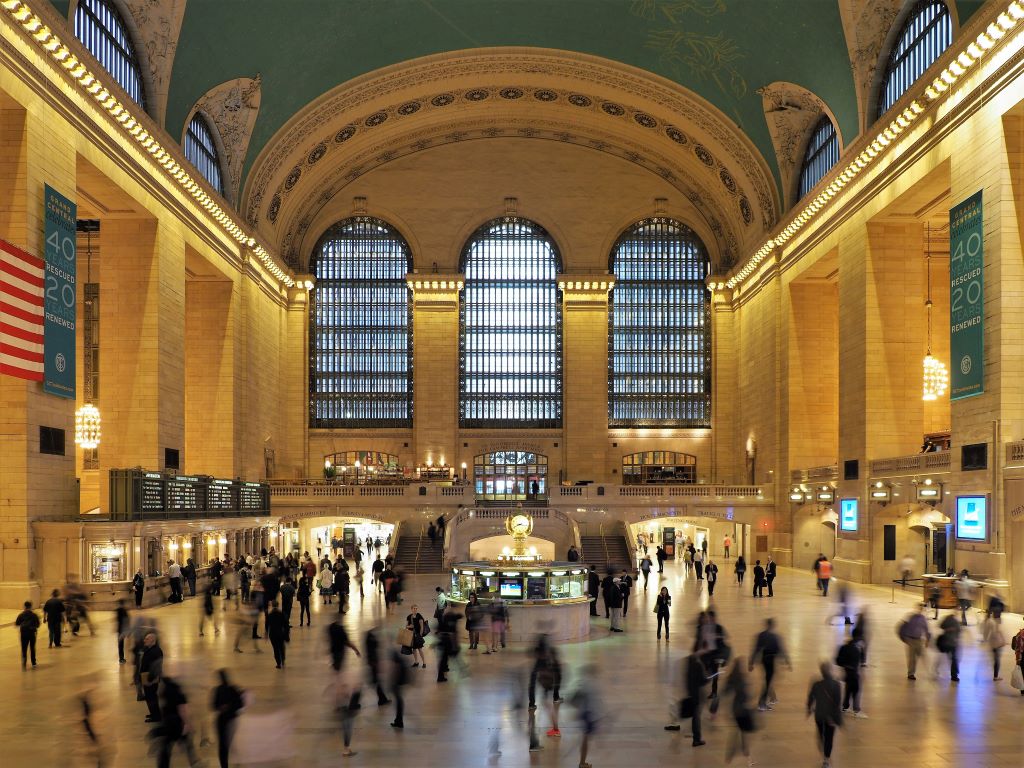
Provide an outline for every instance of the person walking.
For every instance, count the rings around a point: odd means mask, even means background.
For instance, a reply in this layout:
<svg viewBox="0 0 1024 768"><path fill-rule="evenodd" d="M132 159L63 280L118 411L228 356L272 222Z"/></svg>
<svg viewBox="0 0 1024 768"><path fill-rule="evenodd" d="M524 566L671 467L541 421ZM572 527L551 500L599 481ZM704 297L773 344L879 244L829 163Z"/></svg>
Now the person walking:
<svg viewBox="0 0 1024 768"><path fill-rule="evenodd" d="M51 592L51 596L44 604L42 609L45 621L48 627L49 641L49 648L61 647L61 637L65 612L66 611L64 603L60 598L60 594L59 590L55 589Z"/></svg>
<svg viewBox="0 0 1024 768"><path fill-rule="evenodd" d="M924 611L927 606L925 603L920 603L916 611L910 615L899 624L897 634L906 647L907 673L907 680L916 680L916 667L918 662L924 654L931 637Z"/></svg>
<svg viewBox="0 0 1024 768"><path fill-rule="evenodd" d="M182 570L182 575L189 589L189 593L191 597L195 597L196 593L197 573L197 569L194 560L191 558L187 558L186 564Z"/></svg>
<svg viewBox="0 0 1024 768"><path fill-rule="evenodd" d="M707 583L708 593L709 598L713 596L714 590L717 583L719 567L712 561L709 559L705 567L705 579Z"/></svg>
<svg viewBox="0 0 1024 768"><path fill-rule="evenodd" d="M766 585L768 589L768 597L774 597L773 587L773 583L777 575L777 565L771 555L769 555L767 561L765 569L765 575Z"/></svg>
<svg viewBox="0 0 1024 768"><path fill-rule="evenodd" d="M403 689L410 681L409 668L400 652L392 647L388 652L387 661L388 665L387 676L388 687L395 705L395 718L391 723L391 727L398 729L404 729L404 702Z"/></svg>
<svg viewBox="0 0 1024 768"><path fill-rule="evenodd" d="M136 608L141 608L145 589L145 578L141 568L137 570L137 571L132 581L132 589L134 593L135 603Z"/></svg>
<svg viewBox="0 0 1024 768"><path fill-rule="evenodd" d="M346 650L351 650L360 658L361 653L349 637L341 621L342 615L337 615L328 628L328 646L332 667L335 672L340 672L343 668Z"/></svg>
<svg viewBox="0 0 1024 768"><path fill-rule="evenodd" d="M190 766L199 764L192 739L192 726L185 694L178 682L170 678L164 678L162 688L162 715L161 726L158 732L160 743L157 762L158 768L170 768L172 752L176 744L181 743L185 746Z"/></svg>
<svg viewBox="0 0 1024 768"><path fill-rule="evenodd" d="M162 677L163 662L164 654L158 643L156 634L148 631L143 638L143 650L140 661L140 681L145 702L149 713L145 722L154 723L161 721L161 710L158 695L159 687Z"/></svg>
<svg viewBox="0 0 1024 768"><path fill-rule="evenodd" d="M695 549L692 554L695 573L697 581L703 581L704 578L703 573L703 569L705 554L705 550L697 550Z"/></svg>
<svg viewBox="0 0 1024 768"><path fill-rule="evenodd" d="M632 576L623 568L619 578L619 586L622 593L622 614L624 618L628 613L629 600L633 584Z"/></svg>
<svg viewBox="0 0 1024 768"><path fill-rule="evenodd" d="M115 624L119 662L121 664L125 664L126 660L124 650L125 641L131 633L131 622L129 612L124 600L118 600L118 604L115 613Z"/></svg>
<svg viewBox="0 0 1024 768"><path fill-rule="evenodd" d="M296 594L300 607L300 627L302 627L305 619L306 625L311 626L310 598L311 598L311 582L308 576L303 576L300 580Z"/></svg>
<svg viewBox="0 0 1024 768"><path fill-rule="evenodd" d="M763 590L765 583L765 570L759 559L755 561L755 565L753 571L753 576L752 597L763 597Z"/></svg>
<svg viewBox="0 0 1024 768"><path fill-rule="evenodd" d="M739 555L734 566L734 570L737 581L737 586L741 587L743 585L744 577L747 568L744 556L743 555Z"/></svg>
<svg viewBox="0 0 1024 768"><path fill-rule="evenodd" d="M723 541L724 555L725 559L730 559L730 554L732 543L732 538L728 535L724 535Z"/></svg>
<svg viewBox="0 0 1024 768"><path fill-rule="evenodd" d="M647 590L649 578L653 565L651 559L645 554L640 562L639 567L644 579L644 589Z"/></svg>
<svg viewBox="0 0 1024 768"><path fill-rule="evenodd" d="M962 626L954 614L948 614L940 624L941 633L936 640L938 650L949 657L950 665L950 678L952 682L959 682L959 651L960 635ZM938 663L935 670L937 675L938 669Z"/></svg>
<svg viewBox="0 0 1024 768"><path fill-rule="evenodd" d="M531 712L536 710L536 686L540 683L542 699L547 703L549 693L551 698L548 710L552 725L545 735L555 738L561 737L558 720L559 706L561 702L560 691L562 680L562 667L557 650L547 634L542 633L537 638L532 651L533 661L528 690L528 708Z"/></svg>
<svg viewBox="0 0 1024 768"><path fill-rule="evenodd" d="M836 665L844 670L844 692L842 704L842 712L848 712L852 704L854 718L867 718L861 709L861 689L860 668L862 664L863 655L858 641L852 637L840 647L835 661Z"/></svg>
<svg viewBox="0 0 1024 768"><path fill-rule="evenodd" d="M913 573L916 569L916 562L910 554L906 554L901 560L898 567L902 589L905 589L907 585L907 581L911 578Z"/></svg>
<svg viewBox="0 0 1024 768"><path fill-rule="evenodd" d="M31 601L24 601L23 610L15 619L15 625L19 631L22 669L26 669L29 656L30 656L32 668L37 666L36 653L36 639L38 630L41 625L40 619L33 610Z"/></svg>
<svg viewBox="0 0 1024 768"><path fill-rule="evenodd" d="M465 609L466 627L468 632L469 646L469 650L477 650L479 643L481 630L484 622L484 607L480 604L477 596L475 592L471 592Z"/></svg>
<svg viewBox="0 0 1024 768"><path fill-rule="evenodd" d="M666 641L669 639L669 627L670 615L671 597L667 588L663 586L660 591L656 599L656 605L654 611L657 615L657 640L661 638L662 625L664 626Z"/></svg>
<svg viewBox="0 0 1024 768"><path fill-rule="evenodd" d="M691 720L692 747L698 747L706 744L702 737L701 716L704 704L704 689L710 681L703 656L708 652L700 651L692 653L687 659L686 664L685 686L686 696L680 704L680 718ZM666 730L679 730L680 726L676 724L672 726L666 726Z"/></svg>
<svg viewBox="0 0 1024 768"><path fill-rule="evenodd" d="M732 714L737 728L726 749L726 763L730 765L738 749L748 762L748 766L754 766L750 756L749 735L756 729L756 723L754 717L754 712L750 704L749 684L742 660L738 657L733 664L725 684L725 693L732 697Z"/></svg>
<svg viewBox="0 0 1024 768"><path fill-rule="evenodd" d="M508 606L499 594L492 601L490 608L491 638L491 652L498 652L499 646L503 649L506 647L509 616Z"/></svg>
<svg viewBox="0 0 1024 768"><path fill-rule="evenodd" d="M244 706L244 695L242 690L231 684L226 669L222 669L218 671L219 684L213 690L211 701L212 710L216 713L215 726L217 737L217 749L220 768L229 768L229 755L237 724L237 719Z"/></svg>
<svg viewBox="0 0 1024 768"><path fill-rule="evenodd" d="M656 550L656 557L658 564L658 572L659 574L664 572L664 563L667 557L666 553L662 546L659 545Z"/></svg>
<svg viewBox="0 0 1024 768"><path fill-rule="evenodd" d="M820 593L822 589L820 570L820 564L825 558L824 553L819 553L819 554L812 566L812 570L815 576L816 587Z"/></svg>
<svg viewBox="0 0 1024 768"><path fill-rule="evenodd" d="M384 652L381 647L381 642L379 634L380 626L375 624L366 633L364 643L364 657L369 670L369 678L376 691L378 699L378 706L383 706L392 702L387 696L383 686L384 677L383 670Z"/></svg>
<svg viewBox="0 0 1024 768"><path fill-rule="evenodd" d="M827 598L833 571L832 563L822 554L822 558L817 564L817 571L820 588L823 597Z"/></svg>
<svg viewBox="0 0 1024 768"><path fill-rule="evenodd" d="M284 668L286 659L286 644L289 639L289 625L276 599L270 604L270 608L265 621L265 631L273 649L274 658L277 670Z"/></svg>
<svg viewBox="0 0 1024 768"><path fill-rule="evenodd" d="M590 741L596 732L600 719L598 698L594 688L594 681L598 673L598 667L593 664L586 664L581 670L580 679L570 699L570 703L575 707L582 732L578 768L593 768L587 760Z"/></svg>
<svg viewBox="0 0 1024 768"><path fill-rule="evenodd" d="M969 576L968 569L963 569L958 579L954 581L953 585L958 601L959 609L961 613L961 622L962 626L968 626L967 613L972 607L976 594L976 584Z"/></svg>
<svg viewBox="0 0 1024 768"><path fill-rule="evenodd" d="M594 565L591 565L588 572L587 591L590 607L590 616L598 616L597 605L597 601L599 596L601 581Z"/></svg>
<svg viewBox="0 0 1024 768"><path fill-rule="evenodd" d="M209 620L212 624L217 637L220 633L220 617L215 608L213 591L211 586L204 590L202 606L200 611L199 632L200 637L204 636L205 621Z"/></svg>
<svg viewBox="0 0 1024 768"><path fill-rule="evenodd" d="M841 691L839 683L833 678L831 664L823 661L820 666L821 679L813 683L809 690L806 707L808 715L814 715L818 742L824 758L821 768L830 768L835 732L842 723L842 714L840 706Z"/></svg>
<svg viewBox="0 0 1024 768"><path fill-rule="evenodd" d="M441 618L438 623L438 649L440 656L438 664L437 683L447 682L447 674L449 670L449 661L458 657L461 650L458 635L458 623L462 616L455 611L449 603L445 609Z"/></svg>
<svg viewBox="0 0 1024 768"><path fill-rule="evenodd" d="M280 588L279 595L281 602L281 610L286 622L287 626L291 628L290 619L296 594L296 587L290 576L287 576Z"/></svg>
<svg viewBox="0 0 1024 768"><path fill-rule="evenodd" d="M756 663L760 661L764 674L764 686L759 697L758 705L759 711L770 711L777 702L773 685L776 668L776 660L780 658L785 661L791 671L792 666L781 638L775 631L775 624L774 619L768 617L765 621L765 629L756 636L754 648L750 657L748 669L752 671Z"/></svg>

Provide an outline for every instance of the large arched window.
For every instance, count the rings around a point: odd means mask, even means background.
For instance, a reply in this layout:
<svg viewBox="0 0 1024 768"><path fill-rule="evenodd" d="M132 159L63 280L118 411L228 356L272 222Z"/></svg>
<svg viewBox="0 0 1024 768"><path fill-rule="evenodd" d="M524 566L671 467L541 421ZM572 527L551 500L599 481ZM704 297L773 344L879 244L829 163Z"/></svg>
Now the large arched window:
<svg viewBox="0 0 1024 768"><path fill-rule="evenodd" d="M823 115L816 125L811 133L804 156L799 179L798 198L804 197L828 172L838 162L840 153L838 134L834 125L828 115Z"/></svg>
<svg viewBox="0 0 1024 768"><path fill-rule="evenodd" d="M204 116L197 112L193 116L189 124L185 137L184 149L186 157L206 180L220 193L224 193L220 160L213 134L213 130Z"/></svg>
<svg viewBox="0 0 1024 768"><path fill-rule="evenodd" d="M561 265L555 244L543 229L531 221L507 216L484 225L470 239L463 252L461 267L465 274L465 285L460 304L460 423L462 427L553 428L562 426L562 319L556 279Z"/></svg>
<svg viewBox="0 0 1024 768"><path fill-rule="evenodd" d="M877 108L877 118L888 111L937 59L952 42L952 22L947 4L944 0L918 0L909 13L892 47L881 83Z"/></svg>
<svg viewBox="0 0 1024 768"><path fill-rule="evenodd" d="M146 109L146 101L141 74L140 61L127 28L119 13L109 0L78 0L74 21L74 33L96 59L137 104Z"/></svg>
<svg viewBox="0 0 1024 768"><path fill-rule="evenodd" d="M705 284L708 261L706 251L698 236L686 226L668 218L653 218L636 223L619 238L612 251L609 268L617 280L610 299L609 326L609 427L677 427L706 428L711 426L709 294Z"/></svg>
<svg viewBox="0 0 1024 768"><path fill-rule="evenodd" d="M401 235L383 220L359 216L336 224L324 234L313 254L313 270L317 280L311 295L310 318L310 427L319 428L410 427L412 422L412 341L410 292L405 279L412 267L410 249Z"/></svg>

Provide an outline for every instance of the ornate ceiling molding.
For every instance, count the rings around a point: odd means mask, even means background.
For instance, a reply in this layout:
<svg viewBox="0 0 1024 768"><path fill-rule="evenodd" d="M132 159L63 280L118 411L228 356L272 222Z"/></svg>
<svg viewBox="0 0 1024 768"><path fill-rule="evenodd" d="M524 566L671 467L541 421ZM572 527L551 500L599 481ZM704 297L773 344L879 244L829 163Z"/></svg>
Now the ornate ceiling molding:
<svg viewBox="0 0 1024 768"><path fill-rule="evenodd" d="M368 154L374 156L378 165L394 158L403 146L424 149L437 139L433 124L445 125L442 135L475 130L474 138L496 137L534 127L561 141L559 134L581 134L592 148L624 147L626 159L674 174L714 215L723 231L736 229L734 242L721 244L733 257L774 225L779 211L778 195L767 164L747 137L711 105L680 86L643 71L595 57L544 49L492 48L431 56L381 70L334 89L294 117L261 152L246 180L241 206L247 219L279 245L296 243L297 225L311 213L300 209L351 174L365 172Z"/></svg>
<svg viewBox="0 0 1024 768"><path fill-rule="evenodd" d="M242 172L252 133L259 112L261 100L261 78L258 74L256 78L240 78L228 81L212 88L194 105L182 129L182 145L192 117L197 111L202 113L215 125L224 174L224 193L228 200L237 206Z"/></svg>
<svg viewBox="0 0 1024 768"><path fill-rule="evenodd" d="M841 148L843 144L837 120L823 100L811 91L793 83L778 81L760 88L767 126L776 152L786 209L795 202L797 182L810 132L823 114L828 114L839 135Z"/></svg>
<svg viewBox="0 0 1024 768"><path fill-rule="evenodd" d="M875 110L874 99L879 66L886 42L905 4L905 0L838 0L840 13L853 76L859 116L859 132L863 132L868 124L873 123Z"/></svg>
<svg viewBox="0 0 1024 768"><path fill-rule="evenodd" d="M165 124L167 102L173 65L187 0L120 0L128 10L135 25L138 41L142 47L141 56L143 65L148 71L147 105L152 116L160 126Z"/></svg>

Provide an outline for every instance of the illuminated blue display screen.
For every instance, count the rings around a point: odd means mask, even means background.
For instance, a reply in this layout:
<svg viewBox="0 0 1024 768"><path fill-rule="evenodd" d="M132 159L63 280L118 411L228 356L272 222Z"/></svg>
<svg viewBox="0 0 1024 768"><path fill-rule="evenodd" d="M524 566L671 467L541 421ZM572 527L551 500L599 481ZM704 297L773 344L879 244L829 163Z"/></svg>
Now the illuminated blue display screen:
<svg viewBox="0 0 1024 768"><path fill-rule="evenodd" d="M958 539L977 540L987 540L987 498L983 496L958 496L956 502L956 535Z"/></svg>
<svg viewBox="0 0 1024 768"><path fill-rule="evenodd" d="M844 531L858 531L858 499L842 499L840 502L840 529Z"/></svg>

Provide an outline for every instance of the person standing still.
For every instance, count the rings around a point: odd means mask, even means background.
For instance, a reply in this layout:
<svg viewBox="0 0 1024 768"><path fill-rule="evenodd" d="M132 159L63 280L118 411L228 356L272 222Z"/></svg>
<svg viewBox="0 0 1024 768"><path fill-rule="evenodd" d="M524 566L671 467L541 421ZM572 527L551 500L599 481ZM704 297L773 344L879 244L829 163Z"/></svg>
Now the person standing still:
<svg viewBox="0 0 1024 768"><path fill-rule="evenodd" d="M763 597L763 588L765 584L765 570L762 566L760 560L756 560L754 569L753 570L753 580L752 595L755 597Z"/></svg>
<svg viewBox="0 0 1024 768"><path fill-rule="evenodd" d="M621 627L623 596L622 590L618 581L610 573L605 581L610 581L606 589L605 594L606 605L609 611L610 619L610 631L620 633L624 631Z"/></svg>
<svg viewBox="0 0 1024 768"><path fill-rule="evenodd" d="M658 562L658 573L664 573L664 562L667 556L664 550L661 546L658 546L656 550L656 558Z"/></svg>
<svg viewBox="0 0 1024 768"><path fill-rule="evenodd" d="M300 579L297 593L297 597L300 607L300 627L303 627L304 618L307 625L311 626L310 600L311 596L311 583L309 577L304 576Z"/></svg>
<svg viewBox="0 0 1024 768"><path fill-rule="evenodd" d="M703 581L703 568L705 553L703 550L694 550L693 555L693 560L696 580Z"/></svg>
<svg viewBox="0 0 1024 768"><path fill-rule="evenodd" d="M49 637L49 648L61 647L61 636L65 611L65 607L64 603L60 598L59 590L54 589L51 594L51 598L46 601L43 606L43 612L48 629Z"/></svg>
<svg viewBox="0 0 1024 768"><path fill-rule="evenodd" d="M737 586L740 587L743 585L744 577L747 566L743 555L739 555L735 564L734 569L737 581Z"/></svg>
<svg viewBox="0 0 1024 768"><path fill-rule="evenodd" d="M657 615L657 640L661 638L662 625L664 625L666 640L667 642L669 638L669 628L671 597L667 587L662 587L656 601L655 612Z"/></svg>
<svg viewBox="0 0 1024 768"><path fill-rule="evenodd" d="M773 587L773 583L777 575L777 564L769 554L766 566L765 573L766 584L768 589L768 597L774 597Z"/></svg>
<svg viewBox="0 0 1024 768"><path fill-rule="evenodd" d="M139 665L141 686L149 714L146 719L147 724L161 721L161 712L158 695L159 687L162 677L163 652L158 643L156 633L150 632L144 636L143 643L144 648Z"/></svg>
<svg viewBox="0 0 1024 768"><path fill-rule="evenodd" d="M730 536L726 535L723 540L724 555L725 559L729 559L732 544L732 540Z"/></svg>
<svg viewBox="0 0 1024 768"><path fill-rule="evenodd" d="M822 768L830 768L835 732L842 723L842 713L840 707L841 692L839 683L833 677L830 662L822 662L820 668L822 679L813 683L809 691L807 701L807 713L814 716L819 746L824 756Z"/></svg>
<svg viewBox="0 0 1024 768"><path fill-rule="evenodd" d="M23 606L24 610L16 617L15 626L19 629L22 668L26 670L28 657L30 654L32 667L37 667L36 652L36 636L41 623L39 618L32 609L31 601L26 601Z"/></svg>
<svg viewBox="0 0 1024 768"><path fill-rule="evenodd" d="M707 583L708 593L709 598L712 597L717 582L718 574L718 566L713 561L709 560L705 567L705 579Z"/></svg>
<svg viewBox="0 0 1024 768"><path fill-rule="evenodd" d="M134 594L136 608L141 608L145 589L145 578L141 568L137 570L132 582L132 587Z"/></svg>
<svg viewBox="0 0 1024 768"><path fill-rule="evenodd" d="M594 565L591 565L588 573L587 592L590 605L590 616L598 616L597 603L599 597L601 580Z"/></svg>
<svg viewBox="0 0 1024 768"><path fill-rule="evenodd" d="M286 660L286 644L289 638L287 621L279 606L278 601L274 600L270 605L270 610L265 619L265 631L272 646L277 669L284 668Z"/></svg>
<svg viewBox="0 0 1024 768"><path fill-rule="evenodd" d="M170 602L180 602L183 596L182 587L182 572L181 567L174 560L167 560L167 574L171 591Z"/></svg>
<svg viewBox="0 0 1024 768"><path fill-rule="evenodd" d="M633 583L633 579L626 570L622 570L620 577L619 584L622 595L622 614L624 618L628 613L629 599Z"/></svg>
<svg viewBox="0 0 1024 768"><path fill-rule="evenodd" d="M601 587L602 597L605 609L605 618L609 619L611 615L610 610L610 596L613 591L619 594L618 602L621 606L621 594L618 589L617 585L614 584L614 577L612 569L608 569L605 577L601 583Z"/></svg>

